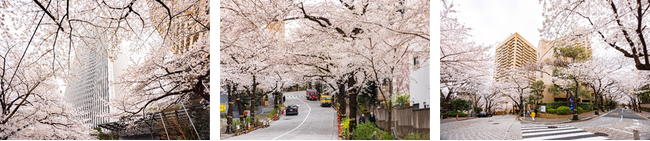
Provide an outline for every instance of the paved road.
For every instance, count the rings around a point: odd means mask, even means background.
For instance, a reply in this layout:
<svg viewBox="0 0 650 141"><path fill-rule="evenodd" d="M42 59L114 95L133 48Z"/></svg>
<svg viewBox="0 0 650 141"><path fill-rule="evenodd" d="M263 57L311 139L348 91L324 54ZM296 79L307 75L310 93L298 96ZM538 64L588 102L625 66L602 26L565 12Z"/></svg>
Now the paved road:
<svg viewBox="0 0 650 141"><path fill-rule="evenodd" d="M604 116L605 117L620 117L629 119L646 120L648 120L647 119L640 115L628 109L617 109Z"/></svg>
<svg viewBox="0 0 650 141"><path fill-rule="evenodd" d="M516 116L512 115L504 115L500 116L495 116L487 118L481 118L441 123L440 128L440 139L443 140L521 140L520 124L521 123L515 120Z"/></svg>
<svg viewBox="0 0 650 141"><path fill-rule="evenodd" d="M592 133L602 133L607 134L607 138L615 140L624 140L633 139L633 130L639 131L641 139L645 140L650 139L650 121L635 113L629 110L623 109L616 109L602 116L597 119L588 121L567 124L567 125L576 127Z"/></svg>
<svg viewBox="0 0 650 141"><path fill-rule="evenodd" d="M319 102L306 100L305 96L305 91L293 92L285 93L286 99L286 105L290 105L295 104L299 105L299 114L294 116L284 116L279 120L272 123L270 127L261 129L242 135L226 139L227 140L334 140L338 139L336 116L335 110L330 107L320 107Z"/></svg>

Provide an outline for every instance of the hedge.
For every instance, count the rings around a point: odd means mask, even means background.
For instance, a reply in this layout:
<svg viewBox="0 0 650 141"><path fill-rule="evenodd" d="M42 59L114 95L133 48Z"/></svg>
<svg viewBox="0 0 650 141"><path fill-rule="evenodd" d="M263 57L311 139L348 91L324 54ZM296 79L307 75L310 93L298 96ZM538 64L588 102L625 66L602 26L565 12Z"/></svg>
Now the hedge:
<svg viewBox="0 0 650 141"><path fill-rule="evenodd" d="M581 114L583 112L583 108L582 107L578 107L577 110L578 114Z"/></svg>
<svg viewBox="0 0 650 141"><path fill-rule="evenodd" d="M557 114L557 109L547 109L547 113L552 114Z"/></svg>
<svg viewBox="0 0 650 141"><path fill-rule="evenodd" d="M565 102L546 102L545 104L547 107L547 109L556 109L561 106L565 106L568 104Z"/></svg>
<svg viewBox="0 0 650 141"><path fill-rule="evenodd" d="M560 115L568 115L570 113L571 109L569 107L565 106L559 106L561 107L557 108L557 114Z"/></svg>
<svg viewBox="0 0 650 141"><path fill-rule="evenodd" d="M592 103L585 102L581 102L577 104L578 106L576 107L583 107L581 108L587 111L593 111L594 107L594 104Z"/></svg>
<svg viewBox="0 0 650 141"><path fill-rule="evenodd" d="M457 114L458 116L459 117L465 117L468 115L465 113L454 111L448 111L447 114L448 117L456 117Z"/></svg>
<svg viewBox="0 0 650 141"><path fill-rule="evenodd" d="M375 138L376 139L390 140L394 140L393 136L389 133L382 130L376 127L373 123L367 122L363 123L361 123L355 128L353 136L355 140L372 140L373 135L374 134ZM375 135L374 133L376 132L376 134Z"/></svg>
<svg viewBox="0 0 650 141"><path fill-rule="evenodd" d="M566 106L567 104L567 102L548 102L544 103L540 103L539 105L546 105L546 108L549 109L558 109L558 107L562 106ZM576 107L582 107L583 109L584 110L589 111L593 111L594 108L594 104L593 103L585 102L579 102Z"/></svg>

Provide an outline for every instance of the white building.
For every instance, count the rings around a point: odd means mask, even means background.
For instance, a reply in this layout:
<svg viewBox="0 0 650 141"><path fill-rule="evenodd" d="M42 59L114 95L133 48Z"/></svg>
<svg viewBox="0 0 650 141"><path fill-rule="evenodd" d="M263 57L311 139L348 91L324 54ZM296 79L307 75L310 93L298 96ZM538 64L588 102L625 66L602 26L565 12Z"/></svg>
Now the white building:
<svg viewBox="0 0 650 141"><path fill-rule="evenodd" d="M66 101L71 104L81 112L81 119L83 123L95 127L100 124L116 121L108 118L100 117L103 113L108 113L113 109L106 103L115 98L116 93L121 93L121 90L117 90L110 82L114 81L116 77L122 74L127 65L126 57L123 55L118 55L117 59L113 61L109 61L104 54L97 51L104 49L90 48L81 48L77 54L78 58L74 69L74 76L68 84L66 88L64 96Z"/></svg>
<svg viewBox="0 0 650 141"><path fill-rule="evenodd" d="M430 87L431 87L429 79L429 59L425 60L417 57L411 57L411 63L413 63L413 66L410 66L410 78L409 89L410 97L412 105L417 104L420 106L417 108L429 108L430 103ZM413 67L418 66L420 67Z"/></svg>

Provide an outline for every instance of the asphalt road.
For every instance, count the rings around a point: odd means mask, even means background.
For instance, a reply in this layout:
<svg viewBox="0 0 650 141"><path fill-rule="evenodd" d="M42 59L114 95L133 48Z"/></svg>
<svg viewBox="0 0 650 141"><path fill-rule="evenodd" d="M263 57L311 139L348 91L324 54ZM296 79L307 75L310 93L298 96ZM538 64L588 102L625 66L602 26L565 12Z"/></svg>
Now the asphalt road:
<svg viewBox="0 0 650 141"><path fill-rule="evenodd" d="M287 115L282 116L280 120L273 122L270 127L256 130L246 134L229 138L225 140L334 140L338 139L336 116L336 111L330 107L320 107L320 103L317 101L310 101L305 98L305 91L293 92L285 93L286 99L285 105L290 105L295 104L299 105L299 114L297 115L285 116Z"/></svg>
<svg viewBox="0 0 650 141"><path fill-rule="evenodd" d="M628 109L617 109L604 116L602 117L614 117L623 118L632 119L643 120L647 120L647 119L632 111Z"/></svg>

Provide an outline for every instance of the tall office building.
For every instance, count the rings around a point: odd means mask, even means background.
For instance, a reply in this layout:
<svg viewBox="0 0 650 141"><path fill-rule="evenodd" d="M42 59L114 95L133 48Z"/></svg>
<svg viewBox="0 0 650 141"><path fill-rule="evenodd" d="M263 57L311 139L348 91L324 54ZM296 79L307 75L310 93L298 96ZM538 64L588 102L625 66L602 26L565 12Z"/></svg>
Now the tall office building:
<svg viewBox="0 0 650 141"><path fill-rule="evenodd" d="M110 61L100 52L102 47L92 48L94 47L87 47L85 48L81 48L77 54L78 58L73 71L74 75L70 82L67 85L64 96L67 102L71 104L81 112L81 116L82 122L93 127L97 126L99 124L115 121L100 116L111 111L111 107L106 103L115 98L115 94L121 92L120 90L116 90L110 83L115 77L122 74L122 70L126 68L126 58L122 55L118 55L117 59Z"/></svg>
<svg viewBox="0 0 650 141"><path fill-rule="evenodd" d="M498 80L508 75L508 71L511 71L517 69L523 69L527 63L534 63L537 59L535 47L529 42L522 37L522 36L515 32L515 33L510 36L505 40L498 45L496 51L496 64L497 70L496 79ZM534 81L535 78L531 78L531 81Z"/></svg>

